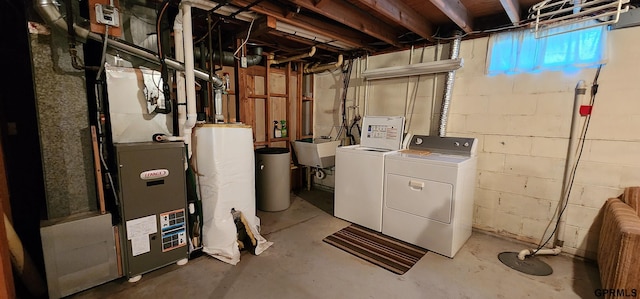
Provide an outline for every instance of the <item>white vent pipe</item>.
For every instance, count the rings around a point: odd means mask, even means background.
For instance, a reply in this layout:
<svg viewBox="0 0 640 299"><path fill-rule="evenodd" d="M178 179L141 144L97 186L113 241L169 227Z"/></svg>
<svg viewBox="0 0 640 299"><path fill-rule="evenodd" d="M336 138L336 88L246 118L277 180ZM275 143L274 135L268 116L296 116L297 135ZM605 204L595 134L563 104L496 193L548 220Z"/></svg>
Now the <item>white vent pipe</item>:
<svg viewBox="0 0 640 299"><path fill-rule="evenodd" d="M184 59L186 91L187 117L183 130L184 133L185 143L188 149L188 154L187 158L191 158L192 154L192 146L191 138L192 130L196 123L197 115L196 98L194 66L193 44L192 21L192 7L190 3L191 2L183 1L180 5L182 9L183 32ZM220 80L221 85L217 87L216 90L220 89L222 85L222 81Z"/></svg>
<svg viewBox="0 0 640 299"><path fill-rule="evenodd" d="M184 136L184 128L187 121L186 93L185 74L181 71L176 71L176 90L179 132L179 136ZM183 33L182 18L182 7L180 7L178 13L175 18L173 27L174 33L174 45L176 60L180 63L184 63Z"/></svg>
<svg viewBox="0 0 640 299"><path fill-rule="evenodd" d="M448 72L446 76L445 87L441 108L440 118L439 125L439 137L446 137L446 131L448 119L449 109L454 86L455 76L456 71L453 70ZM461 42L462 37L460 32L456 32L456 39L453 40L451 44L450 57L452 59L457 59L459 55L460 48Z"/></svg>

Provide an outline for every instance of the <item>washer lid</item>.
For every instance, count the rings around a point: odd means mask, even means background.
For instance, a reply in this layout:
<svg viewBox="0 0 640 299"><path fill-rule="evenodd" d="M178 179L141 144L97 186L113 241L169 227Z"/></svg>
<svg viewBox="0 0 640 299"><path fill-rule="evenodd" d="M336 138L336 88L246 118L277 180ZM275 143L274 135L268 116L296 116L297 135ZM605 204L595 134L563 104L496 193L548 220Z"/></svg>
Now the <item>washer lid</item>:
<svg viewBox="0 0 640 299"><path fill-rule="evenodd" d="M361 135L361 141L360 145L364 147L391 150L397 150L401 148L405 117L401 116L365 116L363 119L363 125Z"/></svg>

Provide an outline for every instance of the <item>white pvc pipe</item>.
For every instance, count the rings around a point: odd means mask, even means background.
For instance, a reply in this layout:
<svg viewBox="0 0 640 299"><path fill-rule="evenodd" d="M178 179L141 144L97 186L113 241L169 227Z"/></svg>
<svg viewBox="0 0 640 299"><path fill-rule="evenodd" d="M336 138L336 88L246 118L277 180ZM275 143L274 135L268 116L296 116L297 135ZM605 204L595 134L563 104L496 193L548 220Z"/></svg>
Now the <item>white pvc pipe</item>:
<svg viewBox="0 0 640 299"><path fill-rule="evenodd" d="M176 71L177 101L178 124L179 128L178 136L184 136L184 128L187 121L186 93L185 84L185 74L181 71ZM180 7L178 13L175 18L173 29L174 33L175 57L178 62L184 63L183 33L182 18L182 7Z"/></svg>
<svg viewBox="0 0 640 299"><path fill-rule="evenodd" d="M567 157L565 164L562 193L557 212L560 213L557 226L557 230L554 237L554 249L544 249L534 250L526 249L519 252L518 257L520 260L524 260L526 256L533 255L531 254L540 255L549 254L556 255L561 252L564 241L564 237L566 222L566 211L562 212L569 199L568 197L568 193L571 182L572 171L575 163L576 147L579 138L577 138L577 133L580 121L580 117L579 110L584 98L586 94L586 83L581 79L577 84L575 90L570 133L569 138L569 144L567 148Z"/></svg>
<svg viewBox="0 0 640 299"><path fill-rule="evenodd" d="M569 138L569 144L567 150L567 157L565 162L565 166L563 180L562 196L559 203L558 213L562 212L563 207L568 204L568 195L570 186L573 167L575 163L576 147L578 141L578 132L580 121L580 117L579 110L584 98L586 95L586 85L584 81L580 80L575 87L571 126ZM566 221L566 211L560 215L558 227L554 241L554 245L563 246Z"/></svg>
<svg viewBox="0 0 640 299"><path fill-rule="evenodd" d="M369 96L370 80L366 80L365 83L364 90L364 114L365 116L368 115L368 104ZM365 58L365 67L363 72L369 69L369 55L367 54Z"/></svg>
<svg viewBox="0 0 640 299"><path fill-rule="evenodd" d="M521 250L518 254L518 259L523 261L526 257L531 255L535 253L535 255L557 255L561 252L562 248L560 247L555 247L557 248L549 249L540 249L536 251L535 249L527 249Z"/></svg>
<svg viewBox="0 0 640 299"><path fill-rule="evenodd" d="M193 44L192 21L191 6L190 2L182 2L181 5L183 12L183 38L185 65L186 90L187 118L183 129L185 141L188 151L188 160L192 155L192 144L191 140L192 130L196 123L197 116L196 97L195 85Z"/></svg>

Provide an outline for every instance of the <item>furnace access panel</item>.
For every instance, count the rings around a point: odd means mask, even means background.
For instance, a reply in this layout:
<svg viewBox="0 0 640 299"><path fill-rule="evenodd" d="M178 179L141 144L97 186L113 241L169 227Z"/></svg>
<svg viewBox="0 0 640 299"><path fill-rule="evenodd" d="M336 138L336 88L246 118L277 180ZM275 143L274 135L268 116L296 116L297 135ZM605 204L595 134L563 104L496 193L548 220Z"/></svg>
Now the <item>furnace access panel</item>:
<svg viewBox="0 0 640 299"><path fill-rule="evenodd" d="M175 143L132 143L115 145L117 158L120 205L120 210L122 219L121 232L122 256L125 275L130 278L167 265L188 257L187 235L186 188L184 165L185 146L182 142Z"/></svg>

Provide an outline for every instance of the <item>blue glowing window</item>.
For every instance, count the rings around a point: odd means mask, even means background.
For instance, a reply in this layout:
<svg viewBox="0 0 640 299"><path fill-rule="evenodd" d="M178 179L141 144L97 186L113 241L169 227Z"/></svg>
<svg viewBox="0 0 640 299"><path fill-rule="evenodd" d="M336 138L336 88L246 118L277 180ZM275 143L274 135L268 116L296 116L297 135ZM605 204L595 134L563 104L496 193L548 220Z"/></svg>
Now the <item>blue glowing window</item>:
<svg viewBox="0 0 640 299"><path fill-rule="evenodd" d="M538 72L548 70L564 70L589 67L594 67L605 62L606 54L606 36L607 30L606 26L599 26L581 29L593 24L586 22L556 27L547 37L536 38L534 33L529 29L502 33L492 35L490 39L487 70L489 75L522 73L527 72ZM558 34L555 32L567 32Z"/></svg>

